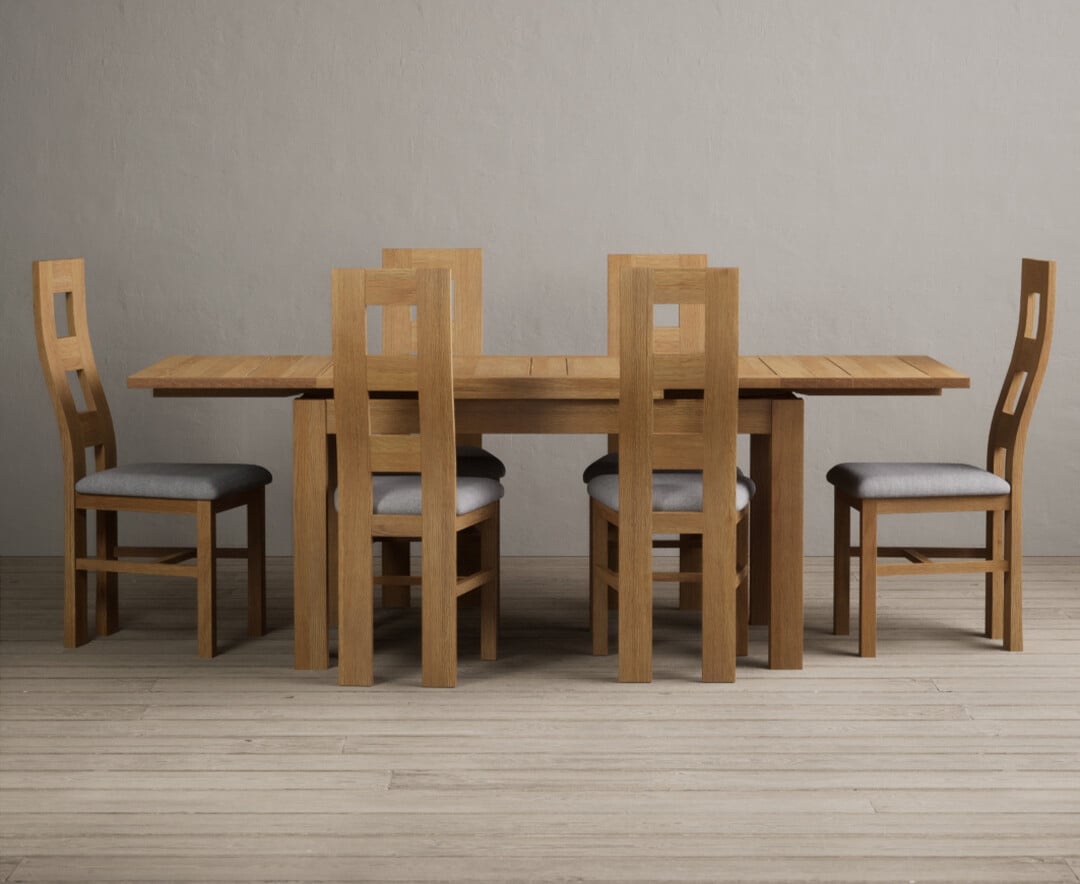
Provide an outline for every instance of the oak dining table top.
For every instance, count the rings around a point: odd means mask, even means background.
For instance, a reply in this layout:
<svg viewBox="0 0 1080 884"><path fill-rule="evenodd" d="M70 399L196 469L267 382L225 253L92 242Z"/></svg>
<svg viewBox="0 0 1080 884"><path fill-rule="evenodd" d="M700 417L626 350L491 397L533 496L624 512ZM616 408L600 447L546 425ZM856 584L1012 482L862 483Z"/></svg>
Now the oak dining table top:
<svg viewBox="0 0 1080 884"><path fill-rule="evenodd" d="M937 394L947 388L969 388L970 378L928 355L742 355L739 362L739 391L785 392L808 395L877 394ZM333 359L328 355L171 355L127 377L129 388L152 389L156 395L293 395L333 390ZM463 398L618 398L618 357L585 355L484 355L454 357L455 394ZM374 361L369 372L373 386L388 390L407 386L399 370L412 360L383 357ZM677 376L666 377L665 386L695 386L695 365L683 356Z"/></svg>

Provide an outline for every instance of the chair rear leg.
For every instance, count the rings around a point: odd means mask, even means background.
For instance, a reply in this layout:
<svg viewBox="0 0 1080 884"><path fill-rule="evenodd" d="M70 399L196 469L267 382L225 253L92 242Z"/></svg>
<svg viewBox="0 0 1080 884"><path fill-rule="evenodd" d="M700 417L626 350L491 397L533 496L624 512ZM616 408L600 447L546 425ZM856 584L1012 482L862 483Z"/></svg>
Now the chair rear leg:
<svg viewBox="0 0 1080 884"><path fill-rule="evenodd" d="M848 635L850 631L850 515L851 511L848 501L837 488L834 494L834 530L833 635Z"/></svg>
<svg viewBox="0 0 1080 884"><path fill-rule="evenodd" d="M118 573L98 571L95 578L96 594L95 618L97 635L104 636L115 633L119 627L118 596ZM114 559L117 542L117 512L103 510L95 511L96 531L96 556L100 559Z"/></svg>
<svg viewBox="0 0 1080 884"><path fill-rule="evenodd" d="M261 488L252 495L247 504L247 558L248 580L248 637L260 637L266 633L266 618L265 607L266 591L265 568L265 489Z"/></svg>
<svg viewBox="0 0 1080 884"><path fill-rule="evenodd" d="M860 527L860 606L859 651L861 657L876 657L876 598L877 534L877 506L875 501L863 501L861 506Z"/></svg>
<svg viewBox="0 0 1080 884"><path fill-rule="evenodd" d="M684 572L701 572L702 565L701 536L692 534L681 534L679 538L679 571ZM679 610L700 611L702 604L702 589L700 580L680 583L679 588Z"/></svg>
<svg viewBox="0 0 1080 884"><path fill-rule="evenodd" d="M76 558L85 558L87 545L87 522L86 511L69 506L66 511L65 540L64 619L64 647L73 648L84 644L89 640L87 598L87 573L76 568Z"/></svg>
<svg viewBox="0 0 1080 884"><path fill-rule="evenodd" d="M480 587L481 660L495 660L497 656L498 637L500 610L500 580L499 569L500 565L499 534L500 520L498 503L496 503L494 515L480 525L480 567L484 570L492 569L493 575L492 579Z"/></svg>
<svg viewBox="0 0 1080 884"><path fill-rule="evenodd" d="M988 638L1001 640L1004 636L1004 574L1000 572L990 572L986 574L985 634ZM986 547L989 560L1000 561L1005 557L1004 548L1004 533L1005 513L999 510L987 512L987 534Z"/></svg>
<svg viewBox="0 0 1080 884"><path fill-rule="evenodd" d="M1007 651L1023 651L1022 620L1022 546L1021 523L1018 502L1014 497L1013 508L1006 512L1004 522L1004 555L1008 569L1004 575L1004 615L1003 620L1004 646Z"/></svg>
<svg viewBox="0 0 1080 884"><path fill-rule="evenodd" d="M609 652L608 643L608 596L609 588L606 581L600 574L600 567L608 563L609 549L609 530L607 521L594 502L590 500L590 532L591 544L589 565L592 654L605 657Z"/></svg>
<svg viewBox="0 0 1080 884"><path fill-rule="evenodd" d="M736 568L741 577L737 588L736 603L736 656L748 656L749 596L749 573L747 569L749 561L749 511L747 510L740 515L737 527L737 547Z"/></svg>
<svg viewBox="0 0 1080 884"><path fill-rule="evenodd" d="M212 658L216 653L216 521L212 501L199 501L197 508L197 632L198 655L203 658Z"/></svg>

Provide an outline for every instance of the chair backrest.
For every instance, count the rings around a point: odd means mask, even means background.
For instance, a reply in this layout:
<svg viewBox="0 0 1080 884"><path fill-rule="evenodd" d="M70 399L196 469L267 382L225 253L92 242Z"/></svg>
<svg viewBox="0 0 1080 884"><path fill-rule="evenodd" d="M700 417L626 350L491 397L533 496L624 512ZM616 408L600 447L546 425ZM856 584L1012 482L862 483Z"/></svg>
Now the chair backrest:
<svg viewBox="0 0 1080 884"><path fill-rule="evenodd" d="M991 423L988 445L988 470L1004 477L1012 485L1014 496L1020 493L1026 436L1047 364L1052 336L1055 305L1056 262L1028 259L1022 260L1019 325L1011 359Z"/></svg>
<svg viewBox="0 0 1080 884"><path fill-rule="evenodd" d="M384 248L382 252L382 268L405 269L424 269L447 268L451 271L452 335L452 350L455 355L479 355L483 353L482 248ZM383 309L382 350L384 354L416 352L417 325L409 310L389 307ZM457 440L462 445L482 445L482 436L478 434L460 434Z"/></svg>
<svg viewBox="0 0 1080 884"><path fill-rule="evenodd" d="M33 262L33 281L35 327L40 361L59 425L65 470L65 487L70 494L75 483L86 474L86 448L94 448L96 470L116 466L116 446L114 429L108 405L92 351L86 314L84 260L80 259ZM62 319L65 326L62 331L58 328L57 295L63 298ZM75 401L75 383L81 394L82 404Z"/></svg>
<svg viewBox="0 0 1080 884"><path fill-rule="evenodd" d="M620 302L621 272L627 268L675 269L705 269L708 265L708 259L706 254L608 254L608 356L619 356ZM657 328L655 336L655 349L659 353L700 352L704 347L704 315L702 305L687 304L678 306L679 320L677 326Z"/></svg>
<svg viewBox="0 0 1080 884"><path fill-rule="evenodd" d="M734 545L736 454L738 418L738 269L666 270L627 268L621 273L620 362L620 520L651 519L652 470L657 469L703 470L705 522L719 532L731 528L730 540ZM704 317L703 347L698 353L655 353L654 307L659 303L701 307ZM704 402L657 398L661 389L702 389ZM700 419L686 427L682 419L698 407Z"/></svg>
<svg viewBox="0 0 1080 884"><path fill-rule="evenodd" d="M482 249L387 248L382 250L382 268L387 269L427 269L446 268L451 271L452 287L452 330L453 352L459 355L481 355L483 350ZM411 318L411 311L387 306L383 311L382 345L384 354L416 352L417 322Z"/></svg>
<svg viewBox="0 0 1080 884"><path fill-rule="evenodd" d="M332 273L332 330L338 463L339 511L343 524L356 526L360 531L369 530L372 517L372 473L379 472L421 473L423 533L453 531L456 468L454 430L453 365L451 346L451 271L442 268L417 270L335 269ZM417 346L415 354L368 355L367 308L416 310ZM392 400L399 422L405 408L411 433L385 432L377 406L388 401L371 398L370 387L417 393L416 401Z"/></svg>

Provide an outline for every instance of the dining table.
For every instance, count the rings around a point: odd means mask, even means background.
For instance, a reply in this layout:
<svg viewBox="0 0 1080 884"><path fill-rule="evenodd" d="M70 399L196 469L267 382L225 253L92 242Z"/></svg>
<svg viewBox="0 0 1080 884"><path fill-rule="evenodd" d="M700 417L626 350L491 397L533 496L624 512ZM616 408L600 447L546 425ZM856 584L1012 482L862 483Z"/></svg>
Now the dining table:
<svg viewBox="0 0 1080 884"><path fill-rule="evenodd" d="M817 396L883 396L940 395L945 389L970 387L970 377L927 355L740 355L738 432L750 436L750 475L758 487L751 510L750 540L751 622L768 628L768 664L771 669L801 669L803 664L803 578L804 410L807 399ZM332 546L327 539L334 482L334 440L333 361L329 355L170 355L128 376L128 388L151 390L155 396L293 397L294 666L298 669L327 669L330 665L331 598ZM461 434L616 434L618 429L619 360L616 356L556 355L460 355L454 358L455 427ZM691 359L683 375L658 379L657 401L670 399L670 407L657 412L657 431L667 422L683 432L701 420L701 402L692 396L702 380ZM395 398L408 394L400 379L391 371L369 377L386 433L394 430ZM628 670L642 671L642 666L628 659Z"/></svg>

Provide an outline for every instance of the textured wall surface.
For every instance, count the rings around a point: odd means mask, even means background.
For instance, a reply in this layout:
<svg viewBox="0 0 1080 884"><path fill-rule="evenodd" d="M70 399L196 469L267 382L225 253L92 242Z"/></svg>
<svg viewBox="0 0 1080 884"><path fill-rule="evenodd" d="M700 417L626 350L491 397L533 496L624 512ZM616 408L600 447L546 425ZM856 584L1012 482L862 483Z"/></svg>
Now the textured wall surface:
<svg viewBox="0 0 1080 884"><path fill-rule="evenodd" d="M86 257L92 336L117 425L122 459L254 460L276 473L269 499L270 552L290 552L290 404L279 400L168 400L125 389L126 375L172 352L328 352L330 268L377 265L382 246L482 246L485 251L485 346L490 353L602 352L605 346L605 254L615 251L705 251L715 264L741 267L744 353L929 352L973 376L972 389L930 399L820 398L807 403L806 552L831 553L831 498L823 472L838 459L984 460L987 426L1014 336L1021 256L1057 258L1060 296L1055 350L1030 439L1026 477L1026 552L1080 553L1080 425L1078 287L1080 276L1080 5L1073 2L656 2L593 0L402 2L23 2L0 0L0 554L54 554L62 551L61 466L56 428L38 365L32 329L31 260ZM490 437L508 464L504 554L584 554L585 498L579 470L604 445L600 438ZM982 537L977 519L925 523L906 534L965 543ZM162 524L127 522L132 538L160 535Z"/></svg>

